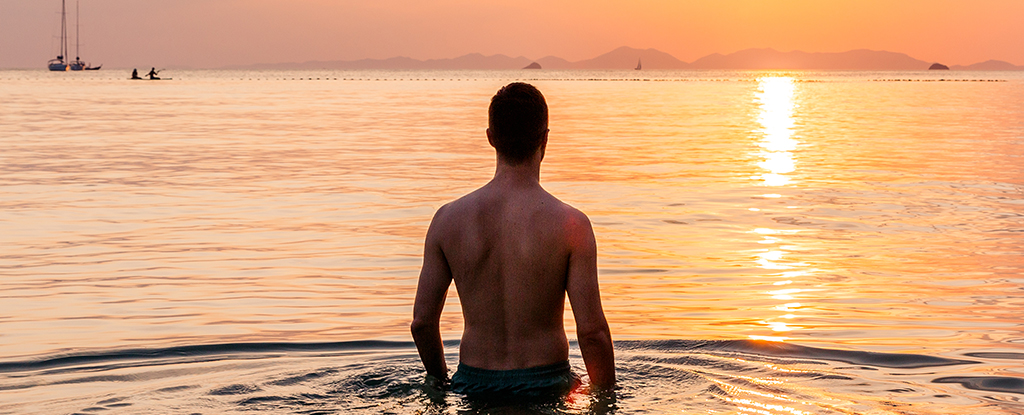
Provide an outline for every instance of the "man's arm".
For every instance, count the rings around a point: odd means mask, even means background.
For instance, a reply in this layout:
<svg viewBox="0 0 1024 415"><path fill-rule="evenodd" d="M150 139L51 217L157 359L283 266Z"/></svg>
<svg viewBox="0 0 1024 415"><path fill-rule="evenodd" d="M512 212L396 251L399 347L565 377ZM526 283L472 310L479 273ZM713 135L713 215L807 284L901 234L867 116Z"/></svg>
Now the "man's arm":
<svg viewBox="0 0 1024 415"><path fill-rule="evenodd" d="M447 367L444 356L443 344L440 335L439 322L449 286L452 280L451 271L440 246L438 234L443 226L438 223L443 206L435 215L428 230L425 242L423 264L419 278L411 327L411 331L421 359L428 374L442 381L447 381Z"/></svg>
<svg viewBox="0 0 1024 415"><path fill-rule="evenodd" d="M574 222L569 228L571 249L569 260L567 283L567 291L576 323L578 341L592 386L595 390L610 390L615 386L614 355L609 327L602 309L597 274L597 247L591 224L584 214L575 211Z"/></svg>

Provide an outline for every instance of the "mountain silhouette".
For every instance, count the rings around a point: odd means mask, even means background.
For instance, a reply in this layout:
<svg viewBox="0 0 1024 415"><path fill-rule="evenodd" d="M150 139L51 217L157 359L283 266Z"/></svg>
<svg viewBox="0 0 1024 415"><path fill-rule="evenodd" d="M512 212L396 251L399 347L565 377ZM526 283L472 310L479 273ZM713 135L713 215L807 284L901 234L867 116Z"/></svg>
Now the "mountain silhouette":
<svg viewBox="0 0 1024 415"><path fill-rule="evenodd" d="M1007 62L996 60L989 60L987 61L966 66L956 65L952 66L951 69L956 70L969 70L992 71L1017 71L1024 70L1024 66L1017 66Z"/></svg>
<svg viewBox="0 0 1024 415"><path fill-rule="evenodd" d="M524 57L518 57L514 58L499 54L498 55L486 56L478 53L474 53L451 59L444 59L428 60L424 62L425 66L430 69L497 69L522 68L530 65L533 61Z"/></svg>
<svg viewBox="0 0 1024 415"><path fill-rule="evenodd" d="M885 51L875 51L862 49L839 53L809 53L800 51L780 52L773 49L749 49L726 55L714 54L698 59L689 66L693 69L732 69L755 70L778 69L811 70L918 70L927 69L931 63L915 59L905 54Z"/></svg>
<svg viewBox="0 0 1024 415"><path fill-rule="evenodd" d="M366 59L351 61L310 61L299 63L279 63L229 66L224 69L269 69L284 70L295 69L306 70L329 69L403 69L407 70L430 69L447 69L451 70L460 69L480 70L497 69L520 69L534 62L524 57L511 58L505 55L497 55L487 56L477 53L473 53L450 59L434 59L422 61L406 57L396 57L385 59Z"/></svg>
<svg viewBox="0 0 1024 415"><path fill-rule="evenodd" d="M652 49L637 49L624 46L594 58L572 63L572 66L564 69L633 69L637 64L638 59L642 59L644 68L649 69L691 69L690 65L667 53Z"/></svg>
<svg viewBox="0 0 1024 415"><path fill-rule="evenodd" d="M684 62L667 53L654 49L638 49L624 46L594 58L573 62L559 57L549 56L534 60L523 57L511 57L501 54L486 56L478 52L448 59L419 60L406 57L396 57L385 59L366 59L351 61L311 61L299 63L278 63L228 66L224 69L391 69L502 70L521 69L535 62L546 70L573 69L634 69L638 60L642 60L644 69L720 69L753 70L786 69L795 70L927 70L932 63L919 60L902 53L861 49L837 53L811 53L799 51L782 52L771 49L748 49L728 54L710 54L691 63ZM1024 66L1018 66L1002 61L991 60L967 66L951 66L952 70L1024 70Z"/></svg>
<svg viewBox="0 0 1024 415"><path fill-rule="evenodd" d="M536 62L546 69L566 69L571 68L573 63L566 60L562 58L553 56L547 56L540 59L536 60Z"/></svg>

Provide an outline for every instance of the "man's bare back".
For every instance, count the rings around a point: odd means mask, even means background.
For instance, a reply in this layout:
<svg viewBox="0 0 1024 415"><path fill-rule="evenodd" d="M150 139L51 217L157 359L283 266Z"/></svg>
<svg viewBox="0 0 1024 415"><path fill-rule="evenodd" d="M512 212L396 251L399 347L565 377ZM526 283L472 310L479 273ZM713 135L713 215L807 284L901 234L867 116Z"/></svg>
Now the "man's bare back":
<svg viewBox="0 0 1024 415"><path fill-rule="evenodd" d="M460 350L460 363L476 368L500 371L540 367L568 361L568 344L563 325L564 303L567 294L573 309L579 342L592 384L600 389L614 385L613 353L608 326L601 307L597 276L595 238L588 218L580 211L560 201L542 188L539 182L540 164L544 156L547 138L545 117L545 128L540 146L527 158L510 163L499 151L495 176L487 185L439 209L433 219L426 238L423 263L414 311L413 334L428 374L444 380L447 376L438 325L448 287L454 281L461 301L465 324ZM499 148L489 128L488 139Z"/></svg>

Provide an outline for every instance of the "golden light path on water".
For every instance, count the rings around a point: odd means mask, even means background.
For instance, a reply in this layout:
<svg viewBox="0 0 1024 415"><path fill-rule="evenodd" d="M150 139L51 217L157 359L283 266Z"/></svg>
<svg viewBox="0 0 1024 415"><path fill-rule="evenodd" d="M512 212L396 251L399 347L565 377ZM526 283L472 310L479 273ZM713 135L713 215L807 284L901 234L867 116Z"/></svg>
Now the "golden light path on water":
<svg viewBox="0 0 1024 415"><path fill-rule="evenodd" d="M799 143L793 136L796 87L794 78L786 76L765 76L757 79L758 89L754 96L759 112L756 119L761 127L753 133L762 137L757 143L759 150L756 155L765 159L756 164L766 172L752 178L767 187L777 187L789 185L793 181L787 174L796 171L796 163L793 153ZM792 301L797 294L809 290L791 287L800 276L806 275L810 271L795 269L807 264L791 262L784 264L780 262L786 254L783 244L785 235L798 232L765 228L755 228L752 233L764 237L759 243L771 246L757 253L757 265L768 272L781 271L780 280L774 283L779 288L767 292L766 304L776 301ZM800 329L791 322L798 317L793 312L800 307L800 303L788 302L774 307L773 310L786 313L760 322L773 331L782 333ZM781 341L789 339L781 336L749 335L751 339ZM774 192L763 196L770 198L781 197Z"/></svg>
<svg viewBox="0 0 1024 415"><path fill-rule="evenodd" d="M757 143L756 157L764 159L756 164L766 172L751 178L761 186L772 188L787 186L793 182L792 178L786 175L796 170L796 162L793 152L800 143L794 137L794 127L796 123L794 116L796 85L792 76L764 76L757 79L758 88L755 94L755 104L758 110L757 121L761 127L753 132L755 137L761 136ZM759 322L772 331L781 334L802 328L792 323L798 316L793 313L801 307L800 303L792 302L799 294L808 290L799 287L799 278L810 272L803 269L807 264L791 261L782 262L787 253L785 236L797 232L759 227L752 230L753 234L762 237L759 243L769 246L756 252L756 265L779 280L771 284L776 288L764 293L767 297L763 301L764 305L779 304L769 309L771 316ZM797 415L810 414L793 407L800 403L784 395L768 394L757 394L760 399L729 399L740 411L761 414L787 413ZM748 335L750 339L782 342L790 338L780 335ZM755 383L769 382L774 378L770 376L765 378L752 378ZM782 198L778 193L767 193L764 198Z"/></svg>
<svg viewBox="0 0 1024 415"><path fill-rule="evenodd" d="M757 79L758 88L754 95L758 111L757 120L761 127L754 132L755 136L759 136L757 156L764 159L756 164L766 172L751 178L763 187L783 187L792 183L793 179L786 175L796 170L796 162L793 152L800 143L794 138L796 82L790 76L764 76ZM800 293L810 291L799 287L799 277L807 275L809 271L801 268L808 264L791 261L781 262L787 254L785 236L794 234L798 231L757 227L751 232L763 238L759 243L770 246L756 253L758 266L778 279L773 285L776 289L765 292L764 305L778 304L770 309L772 316L760 322L772 331L781 334L802 328L792 323L798 316L793 313L801 307L800 303L792 302ZM762 414L787 413L797 415L810 414L794 407L798 402L784 395L768 394L759 394L760 400L744 399L730 399L741 411ZM750 339L782 342L790 338L778 335L748 335ZM774 379L770 376L765 378L753 378L754 383L768 382ZM778 193L764 194L764 198L782 198Z"/></svg>
<svg viewBox="0 0 1024 415"><path fill-rule="evenodd" d="M797 146L799 142L793 138L793 129L795 122L793 115L795 105L794 96L796 91L794 79L790 77L763 77L758 79L758 90L756 97L760 112L757 119L762 127L758 132L764 136L758 145L763 151L759 154L766 158L757 165L768 171L759 177L766 186L783 186L789 183L791 179L784 174L795 171L795 162L792 152Z"/></svg>

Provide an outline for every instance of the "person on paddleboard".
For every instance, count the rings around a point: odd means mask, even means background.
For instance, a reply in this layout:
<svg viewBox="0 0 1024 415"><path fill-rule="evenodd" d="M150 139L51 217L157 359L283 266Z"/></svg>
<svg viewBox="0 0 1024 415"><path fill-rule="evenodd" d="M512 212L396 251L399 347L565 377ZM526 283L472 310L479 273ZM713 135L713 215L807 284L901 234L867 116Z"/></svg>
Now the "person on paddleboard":
<svg viewBox="0 0 1024 415"><path fill-rule="evenodd" d="M155 70L155 67L153 67L149 73L146 75L152 80L158 80L161 78L157 77L159 71Z"/></svg>
<svg viewBox="0 0 1024 415"><path fill-rule="evenodd" d="M564 303L567 295L574 314L579 346L594 391L609 391L615 386L613 347L608 324L601 306L596 260L597 246L588 216L545 191L540 184L540 168L548 139L548 109L542 93L528 83L509 83L492 98L486 137L497 153L496 176L483 187L438 209L426 234L423 262L413 310L412 335L427 373L427 383L445 388L449 382L439 324L450 283L455 282L465 323L460 349L460 363L449 384L453 391L472 397L527 398L565 394L580 384L569 363L569 345L563 324Z"/></svg>
<svg viewBox="0 0 1024 415"><path fill-rule="evenodd" d="M131 79L135 80L140 79L142 79L138 74L137 68L134 68L132 74Z"/></svg>

